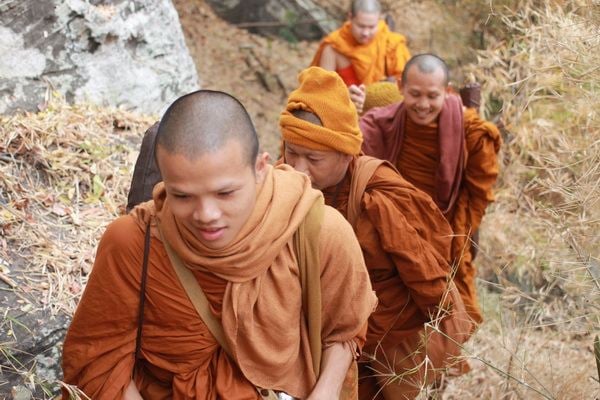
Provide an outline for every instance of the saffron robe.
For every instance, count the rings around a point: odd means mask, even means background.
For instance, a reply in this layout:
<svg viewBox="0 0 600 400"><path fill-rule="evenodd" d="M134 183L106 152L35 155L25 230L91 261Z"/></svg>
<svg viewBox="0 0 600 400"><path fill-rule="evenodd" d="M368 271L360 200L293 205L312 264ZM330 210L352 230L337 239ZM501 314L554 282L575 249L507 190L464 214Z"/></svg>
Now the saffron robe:
<svg viewBox="0 0 600 400"><path fill-rule="evenodd" d="M379 301L376 311L371 315L364 352L367 363L361 363L359 386L360 399L373 399L385 382L374 380L375 375L406 374L405 378L394 383L396 392L406 396L416 396L423 384L432 383L440 371L452 365L452 359L460 354L460 348L455 344L465 342L470 335L472 325L466 316L461 298L450 280L451 229L441 212L429 196L405 180L389 165L381 165L368 182L360 203L361 211L354 228L363 253L371 281ZM353 160L344 179L336 186L324 190L326 204L333 206L347 218L348 203L352 177L360 157ZM439 327L444 334L433 332L426 327L427 322ZM422 361L426 354L431 363L426 366ZM443 317L445 311L451 311L451 315Z"/></svg>
<svg viewBox="0 0 600 400"><path fill-rule="evenodd" d="M475 281L476 273L471 248L472 236L478 229L488 204L494 200L493 189L499 171L497 157L501 144L500 134L496 126L480 118L474 109L465 109L463 116L463 136L462 157L457 154L452 159L462 159L462 169L459 181L452 184L457 190L450 208L445 210L445 215L453 230L452 259L456 266L455 283L459 290L467 311L475 322L479 323L483 320L477 298ZM417 187L436 199L438 190L436 174L439 169L441 151L448 147L441 148L440 144L443 140L437 123L427 127L415 124L407 117L402 124L399 117L402 102L384 107L373 109L360 118L359 124L364 137L363 150L367 155L386 159L396 166L401 174ZM399 142L403 144L393 153L384 151Z"/></svg>
<svg viewBox="0 0 600 400"><path fill-rule="evenodd" d="M367 85L385 79L390 76L394 76L399 80L405 65L411 56L406 44L406 39L403 35L390 31L386 23L381 19L378 24L378 30L372 41L366 44L359 44L352 35L350 21L345 22L342 27L326 36L322 41L312 61L310 66L319 66L322 52L325 45L331 45L334 50L348 58L360 83Z"/></svg>
<svg viewBox="0 0 600 400"><path fill-rule="evenodd" d="M308 343L306 320L301 308L301 291L298 268L293 248L293 234L319 193L310 188L309 179L285 166L270 170L259 192L255 209L233 243L220 250L203 249L172 217L162 183L155 188L153 201L141 205L109 225L100 242L93 270L66 337L63 356L64 381L79 387L93 399L120 399L132 378L145 225L149 220L152 225L144 325L139 366L133 378L143 397L149 399L258 399L254 385L284 391L296 397L307 397L316 381ZM333 209L326 206L319 239L322 299L322 336L324 349L337 342L348 343L358 353L364 343L367 319L376 302L354 233L348 223ZM197 313L177 278L156 228L158 219L166 239L193 272L207 296L213 313L221 320L233 359L223 351Z"/></svg>

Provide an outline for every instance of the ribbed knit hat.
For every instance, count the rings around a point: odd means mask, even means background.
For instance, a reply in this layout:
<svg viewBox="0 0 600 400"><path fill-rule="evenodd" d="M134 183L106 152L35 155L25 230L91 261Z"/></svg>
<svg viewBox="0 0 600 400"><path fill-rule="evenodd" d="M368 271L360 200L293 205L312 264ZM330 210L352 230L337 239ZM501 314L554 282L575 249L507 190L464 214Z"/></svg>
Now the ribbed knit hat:
<svg viewBox="0 0 600 400"><path fill-rule="evenodd" d="M363 108L363 113L365 113L372 108L386 106L395 103L400 102L403 98L397 84L392 82L377 82L366 86L366 96Z"/></svg>
<svg viewBox="0 0 600 400"><path fill-rule="evenodd" d="M346 154L355 155L360 153L362 141L362 135L358 125L358 117L355 106L350 99L348 89L341 78L335 72L326 70L319 67L311 67L299 73L299 87L289 95L286 108L280 115L280 127L284 141L315 150L335 150ZM296 117L291 112L295 110L302 110L314 113L321 121L323 126L316 125Z"/></svg>

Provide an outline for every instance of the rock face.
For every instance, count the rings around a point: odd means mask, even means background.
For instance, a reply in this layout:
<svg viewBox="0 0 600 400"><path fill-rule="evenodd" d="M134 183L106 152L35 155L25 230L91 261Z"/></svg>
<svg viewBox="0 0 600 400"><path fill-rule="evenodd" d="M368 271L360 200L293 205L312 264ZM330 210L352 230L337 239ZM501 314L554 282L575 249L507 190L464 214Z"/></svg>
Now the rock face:
<svg viewBox="0 0 600 400"><path fill-rule="evenodd" d="M176 10L170 0L2 0L0 4L0 113L8 113L20 110L34 110L43 103L49 89L59 91L70 101L91 101L98 104L124 107L147 113L158 113L177 97L198 88L198 79L194 63L187 50Z"/></svg>
<svg viewBox="0 0 600 400"><path fill-rule="evenodd" d="M287 39L296 39L313 40L318 39L337 28L339 22L330 17L323 9L310 0L207 0L216 13L222 18L241 27L247 27L251 32L269 36L281 36Z"/></svg>

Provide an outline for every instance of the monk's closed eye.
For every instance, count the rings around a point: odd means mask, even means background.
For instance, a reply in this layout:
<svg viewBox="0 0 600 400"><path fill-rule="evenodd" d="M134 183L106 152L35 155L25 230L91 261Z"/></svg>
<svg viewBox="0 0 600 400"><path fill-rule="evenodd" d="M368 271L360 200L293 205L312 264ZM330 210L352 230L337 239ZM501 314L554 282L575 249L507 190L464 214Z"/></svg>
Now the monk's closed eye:
<svg viewBox="0 0 600 400"><path fill-rule="evenodd" d="M228 190L230 191L223 191L218 193L219 197L228 197L232 195L236 191L232 190Z"/></svg>

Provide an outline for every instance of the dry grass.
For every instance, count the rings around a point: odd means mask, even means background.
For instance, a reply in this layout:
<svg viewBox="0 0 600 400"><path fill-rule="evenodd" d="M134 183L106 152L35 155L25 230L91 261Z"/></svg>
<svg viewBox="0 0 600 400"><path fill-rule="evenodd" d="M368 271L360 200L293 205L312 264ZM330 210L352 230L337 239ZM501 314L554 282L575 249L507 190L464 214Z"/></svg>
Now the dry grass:
<svg viewBox="0 0 600 400"><path fill-rule="evenodd" d="M581 1L520 1L514 9L506 8L496 9L490 17L504 26L505 34L490 49L479 53L477 63L468 71L484 84L488 113L499 112L505 127L504 167L497 191L497 200L484 220L482 243L483 252L478 260L485 287L482 299L489 320L474 339L467 354L486 363L476 363L475 373L454 382L446 393L447 398L538 398L559 399L592 398L600 394L592 347L593 337L600 324L600 136L600 26L600 7Z"/></svg>
<svg viewBox="0 0 600 400"><path fill-rule="evenodd" d="M62 99L54 97L43 112L10 116L0 116L0 221L0 259L9 261L18 253L24 264L23 271L12 271L4 264L1 271L6 281L18 282L21 293L33 293L39 302L31 306L50 308L53 312L64 311L71 314L80 295L93 260L96 243L106 224L119 213L126 200L132 166L137 156L136 148L142 134L155 119L135 115L128 112L85 105L69 106Z"/></svg>
<svg viewBox="0 0 600 400"><path fill-rule="evenodd" d="M45 110L36 114L24 114L12 116L0 116L0 275L2 291L10 303L2 306L0 324L3 334L0 346L0 377L20 376L26 385L12 390L37 391L44 398L51 398L57 387L56 383L48 380L41 371L46 362L55 363L60 361L59 351L35 355L25 354L22 342L44 335L44 324L32 332L28 324L43 316L71 315L86 283L92 264L97 242L106 224L121 212L129 185L130 175L142 134L153 119L114 109L105 109L87 105L69 106L61 98L55 97L49 101ZM11 388L4 381L0 385L0 394L9 394Z"/></svg>

